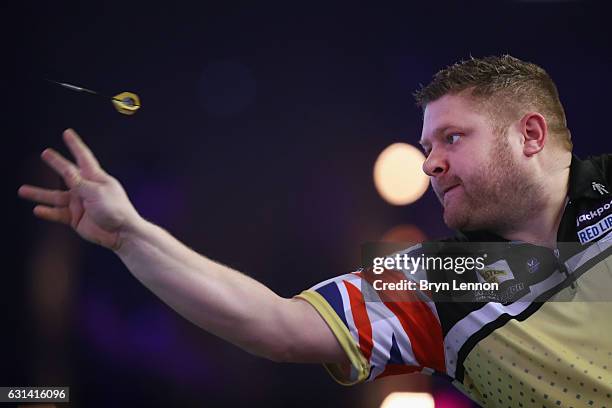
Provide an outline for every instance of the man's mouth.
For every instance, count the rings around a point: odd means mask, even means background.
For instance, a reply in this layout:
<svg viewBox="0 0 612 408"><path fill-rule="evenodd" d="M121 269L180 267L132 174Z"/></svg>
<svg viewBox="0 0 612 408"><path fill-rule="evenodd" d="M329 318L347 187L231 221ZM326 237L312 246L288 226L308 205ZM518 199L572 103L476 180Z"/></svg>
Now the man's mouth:
<svg viewBox="0 0 612 408"><path fill-rule="evenodd" d="M443 196L445 195L450 191L456 188L456 187L460 186L460 184L456 184L445 188L444 190L443 188Z"/></svg>

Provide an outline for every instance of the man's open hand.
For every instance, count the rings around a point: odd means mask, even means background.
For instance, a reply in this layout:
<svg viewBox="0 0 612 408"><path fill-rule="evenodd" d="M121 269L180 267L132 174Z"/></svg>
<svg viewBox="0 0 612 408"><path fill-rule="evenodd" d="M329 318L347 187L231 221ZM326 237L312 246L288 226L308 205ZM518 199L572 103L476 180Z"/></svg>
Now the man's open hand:
<svg viewBox="0 0 612 408"><path fill-rule="evenodd" d="M76 165L51 148L45 149L41 155L42 159L61 176L68 187L68 191L53 190L27 185L21 186L18 191L19 195L38 204L33 211L35 215L43 219L69 225L82 237L91 242L116 250L121 244L120 233L139 221L140 217L132 205L120 183L101 168L97 160L90 150L72 128L63 133L64 141L76 160Z"/></svg>

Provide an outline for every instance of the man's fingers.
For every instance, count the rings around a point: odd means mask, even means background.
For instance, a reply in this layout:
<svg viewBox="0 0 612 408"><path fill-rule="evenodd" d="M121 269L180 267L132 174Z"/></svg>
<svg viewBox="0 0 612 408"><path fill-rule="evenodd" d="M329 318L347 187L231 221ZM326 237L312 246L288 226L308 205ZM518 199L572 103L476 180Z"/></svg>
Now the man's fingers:
<svg viewBox="0 0 612 408"><path fill-rule="evenodd" d="M63 132L64 141L75 158L79 167L91 172L95 172L99 170L100 166L96 158L88 147L73 129L68 129Z"/></svg>
<svg viewBox="0 0 612 408"><path fill-rule="evenodd" d="M33 210L34 215L42 219L54 222L58 222L69 225L71 224L71 215L69 209L66 207L58 208L54 208L46 206L41 205L37 205Z"/></svg>
<svg viewBox="0 0 612 408"><path fill-rule="evenodd" d="M44 189L37 187L28 185L24 185L19 188L18 193L20 197L39 203L61 207L68 206L70 199L70 193L66 191Z"/></svg>
<svg viewBox="0 0 612 408"><path fill-rule="evenodd" d="M42 159L64 179L64 181L69 188L72 188L76 186L82 181L79 169L71 162L66 159L59 153L52 149L48 148L43 151L41 155Z"/></svg>

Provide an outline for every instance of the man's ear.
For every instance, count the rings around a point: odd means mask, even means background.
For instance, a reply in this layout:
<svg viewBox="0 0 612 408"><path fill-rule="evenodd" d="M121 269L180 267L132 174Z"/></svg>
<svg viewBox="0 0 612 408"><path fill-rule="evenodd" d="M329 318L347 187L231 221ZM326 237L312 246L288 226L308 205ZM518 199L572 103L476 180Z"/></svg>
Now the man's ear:
<svg viewBox="0 0 612 408"><path fill-rule="evenodd" d="M540 113L534 112L527 112L520 121L520 130L524 140L523 151L526 156L531 156L540 152L548 141L548 133L546 119Z"/></svg>

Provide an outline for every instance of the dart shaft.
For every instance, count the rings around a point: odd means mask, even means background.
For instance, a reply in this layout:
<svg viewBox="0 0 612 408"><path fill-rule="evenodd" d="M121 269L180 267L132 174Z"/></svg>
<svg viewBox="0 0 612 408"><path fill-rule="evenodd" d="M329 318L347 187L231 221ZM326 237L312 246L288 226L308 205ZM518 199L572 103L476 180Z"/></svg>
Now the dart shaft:
<svg viewBox="0 0 612 408"><path fill-rule="evenodd" d="M98 95L98 93L92 90L74 85L53 80L49 79L46 79L46 81L53 83L74 91L80 92L84 92L96 95Z"/></svg>
<svg viewBox="0 0 612 408"><path fill-rule="evenodd" d="M98 94L96 92L85 88L80 87L70 84L58 82L55 82L62 86L68 89L75 90L73 91L85 92L94 94Z"/></svg>

